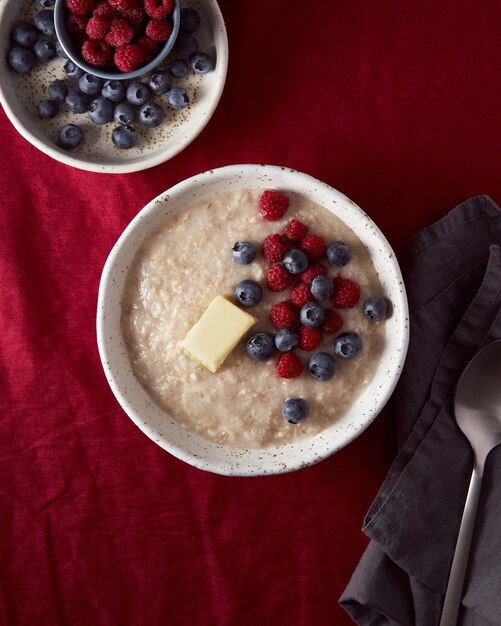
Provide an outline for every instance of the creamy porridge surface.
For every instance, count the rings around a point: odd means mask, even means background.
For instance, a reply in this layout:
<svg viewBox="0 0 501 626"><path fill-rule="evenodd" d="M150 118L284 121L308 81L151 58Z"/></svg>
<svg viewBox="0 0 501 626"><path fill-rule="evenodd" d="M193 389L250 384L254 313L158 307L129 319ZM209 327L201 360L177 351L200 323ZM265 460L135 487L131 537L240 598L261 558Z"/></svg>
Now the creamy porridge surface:
<svg viewBox="0 0 501 626"><path fill-rule="evenodd" d="M328 210L299 195L289 194L290 206L284 218L277 222L264 221L258 210L258 199L263 190L248 189L212 194L196 201L166 219L165 226L148 238L138 252L127 277L122 307L122 328L128 347L133 371L155 401L186 428L212 441L230 446L253 448L284 443L316 434L334 422L346 411L363 388L373 377L384 342L384 322L374 324L363 315L362 304L369 296L384 295L375 269L365 249L354 232ZM342 269L329 267L329 276L340 274L359 283L361 290L360 303L352 309L338 310L345 322L341 331L353 330L363 338L363 351L352 360L337 359L337 372L330 381L320 382L309 375L306 364L311 352L296 351L305 365L303 373L296 379L281 379L274 373L278 354L265 363L254 362L245 353L243 340L228 357L218 372L213 374L187 356L178 345L215 296L222 295L232 299L235 286L239 281L248 278L258 281L263 287L263 300L256 306L245 309L259 319L250 334L262 330L274 332L267 316L274 303L288 298L289 290L276 294L266 287L266 263L260 251L265 236L281 231L293 216L309 226L309 233L322 235L327 242L342 240L352 246L352 260ZM290 425L280 415L281 404L290 397L303 397L311 407L310 416L303 424ZM257 247L258 255L252 264L241 266L232 260L232 248L235 241L251 240ZM317 350L332 352L334 334L324 334L322 343Z"/></svg>

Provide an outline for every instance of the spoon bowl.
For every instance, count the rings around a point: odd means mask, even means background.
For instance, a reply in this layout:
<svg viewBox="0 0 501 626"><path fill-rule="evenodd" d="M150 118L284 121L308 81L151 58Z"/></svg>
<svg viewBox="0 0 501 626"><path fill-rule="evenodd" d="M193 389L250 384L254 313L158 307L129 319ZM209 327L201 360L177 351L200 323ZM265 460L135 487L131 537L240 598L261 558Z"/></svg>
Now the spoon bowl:
<svg viewBox="0 0 501 626"><path fill-rule="evenodd" d="M492 449L501 443L501 339L485 345L467 365L457 384L454 401L454 411L457 424L469 441L474 453L474 465L451 568L441 617L440 626L455 626L457 622L465 576L486 458Z"/></svg>
<svg viewBox="0 0 501 626"><path fill-rule="evenodd" d="M468 439L474 452L477 468L482 473L486 458L489 452L501 442L501 340L489 344L478 352L465 369L457 385L455 397L455 415L457 424Z"/></svg>

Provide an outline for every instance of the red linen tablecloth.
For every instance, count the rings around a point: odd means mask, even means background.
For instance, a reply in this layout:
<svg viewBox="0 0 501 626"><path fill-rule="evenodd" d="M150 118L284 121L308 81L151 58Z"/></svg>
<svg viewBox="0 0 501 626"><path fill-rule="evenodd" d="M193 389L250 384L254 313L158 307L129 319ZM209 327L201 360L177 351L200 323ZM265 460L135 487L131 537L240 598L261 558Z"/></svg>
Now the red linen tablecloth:
<svg viewBox="0 0 501 626"><path fill-rule="evenodd" d="M481 192L501 200L501 11L498 1L411 2L355 0L348 2L253 1L220 0L230 42L230 66L225 91L213 119L195 142L172 160L145 172L117 176L86 173L54 162L23 140L0 111L1 266L0 339L0 623L22 625L100 625L239 626L351 624L337 602L367 542L360 530L364 514L378 490L395 453L392 403L357 441L321 464L289 475L251 479L223 477L199 471L169 455L143 435L118 406L102 373L95 340L95 310L100 271L111 247L131 218L157 194L188 176L223 165L256 162L283 165L302 170L338 188L365 209L385 233L402 261L410 236L467 197Z"/></svg>

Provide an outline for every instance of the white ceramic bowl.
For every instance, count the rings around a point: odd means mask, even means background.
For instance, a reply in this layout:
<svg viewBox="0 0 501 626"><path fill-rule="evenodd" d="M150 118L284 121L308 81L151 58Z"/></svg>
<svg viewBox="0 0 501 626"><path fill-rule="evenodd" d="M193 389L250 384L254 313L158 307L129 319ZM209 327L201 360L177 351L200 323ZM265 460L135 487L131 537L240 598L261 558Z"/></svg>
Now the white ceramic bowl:
<svg viewBox="0 0 501 626"><path fill-rule="evenodd" d="M205 75L191 75L174 83L187 89L191 99L189 106L179 111L174 111L168 107L164 96L156 99L166 113L164 123L156 129L144 129L135 123L135 127L140 136L138 145L130 150L120 150L111 143L111 133L116 124L110 123L100 127L91 123L86 114L76 115L65 111L64 104L60 114L51 120L42 120L38 112L39 101L47 98L46 89L51 80L65 78L63 70L65 59L57 58L45 65L38 64L30 74L17 74L8 67L7 54L10 43L10 32L13 25L18 19L30 19L39 7L34 0L0 0L0 101L8 117L18 132L28 141L41 151L60 162L84 170L108 173L129 173L149 168L166 161L178 154L194 140L207 124L215 110L222 94L227 74L228 60L228 41L224 21L216 0L187 0L181 5L194 7L200 14L201 24L195 35L202 51L209 52L216 60L215 70ZM58 129L68 123L74 123L81 126L85 134L85 142L74 151L64 150L57 145Z"/></svg>
<svg viewBox="0 0 501 626"><path fill-rule="evenodd" d="M181 182L154 199L133 219L111 251L103 271L99 290L97 314L97 340L103 367L112 390L124 410L140 429L157 444L177 457L201 469L228 475L260 475L281 473L300 469L324 459L350 442L372 422L389 398L397 382L405 359L408 342L408 309L404 285L396 257L384 236L371 219L354 203L335 189L303 173L282 167L258 165L235 165L209 171ZM371 257L385 293L393 304L393 314L386 322L386 338L381 360L373 380L357 399L349 411L332 426L313 437L281 446L258 449L234 449L211 443L183 429L174 419L155 404L133 374L120 325L122 295L127 272L139 247L145 238L164 223L167 215L180 210L195 199L219 191L233 190L241 188L274 188L301 194L331 211L340 218L356 233Z"/></svg>

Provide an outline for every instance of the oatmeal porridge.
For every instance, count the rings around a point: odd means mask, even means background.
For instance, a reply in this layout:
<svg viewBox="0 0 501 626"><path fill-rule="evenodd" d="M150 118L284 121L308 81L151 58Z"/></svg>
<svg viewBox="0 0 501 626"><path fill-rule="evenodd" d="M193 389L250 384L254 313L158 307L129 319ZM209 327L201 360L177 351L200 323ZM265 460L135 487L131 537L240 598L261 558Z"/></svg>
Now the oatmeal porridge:
<svg viewBox="0 0 501 626"><path fill-rule="evenodd" d="M289 193L290 207L283 218L272 222L264 220L258 209L262 189L246 189L216 193L197 200L166 219L165 225L146 240L136 255L127 277L122 304L122 327L134 373L155 402L188 429L211 441L233 447L254 448L285 443L317 434L341 417L372 378L378 365L385 337L385 323L372 321L364 314L363 303L372 296L384 296L376 271L368 254L355 233L335 215L301 195ZM274 304L288 299L290 289L276 293L267 287L267 273L269 266L262 253L262 242L269 235L280 232L295 218L308 226L309 232L320 235L327 243L343 241L351 248L352 258L344 267L332 267L325 258L320 262L327 268L329 277L341 276L357 283L360 288L360 299L354 307L336 309L344 323L338 334L322 333L321 343L312 353L299 349L294 352L304 364L303 372L295 378L282 378L275 373L279 351L263 362L250 359L245 350L246 337L262 330L274 335L277 331L270 322L270 310ZM200 319L213 299L220 295L238 305L234 295L236 283L249 278L262 286L262 300L254 306L244 309L258 320L214 374L189 356L180 346L187 334ZM354 359L336 358L336 374L328 381L319 381L309 374L307 364L312 354L319 351L332 354L336 335L348 331L356 333L362 338L363 348ZM311 409L308 418L300 424L290 424L281 416L281 406L288 398L303 398ZM249 241L257 247L256 259L248 264L237 264L232 257L232 249L236 241Z"/></svg>

